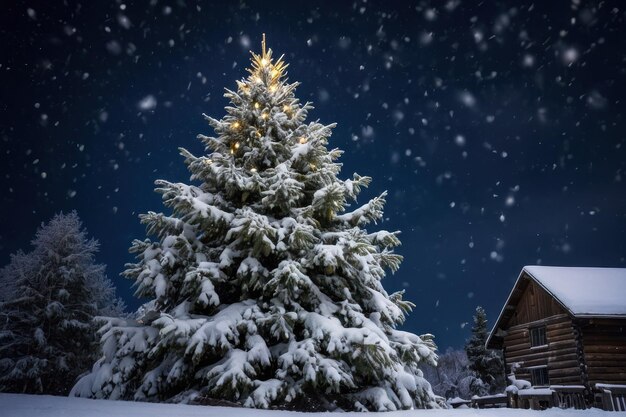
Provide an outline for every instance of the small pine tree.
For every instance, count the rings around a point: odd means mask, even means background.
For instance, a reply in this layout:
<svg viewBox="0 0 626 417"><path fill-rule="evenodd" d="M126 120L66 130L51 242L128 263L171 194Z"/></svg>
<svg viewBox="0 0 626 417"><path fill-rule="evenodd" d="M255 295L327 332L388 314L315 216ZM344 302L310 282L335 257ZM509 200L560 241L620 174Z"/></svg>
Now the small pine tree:
<svg viewBox="0 0 626 417"><path fill-rule="evenodd" d="M88 369L94 358L95 327L91 320L97 313L120 314L124 307L122 302L115 298L113 285L104 274L104 265L94 264L94 255L98 249L98 242L88 238L75 211L67 215L59 214L39 229L33 242L34 250L28 253L19 252L11 256L11 262L0 271L0 284L4 290L0 306L0 391L55 394L67 394L77 376Z"/></svg>
<svg viewBox="0 0 626 417"><path fill-rule="evenodd" d="M465 348L469 362L469 368L473 371L480 380L475 382L472 386L473 393L477 395L492 394L504 388L504 367L502 357L499 351L486 349L486 343L488 335L487 330L487 319L485 310L479 305L473 318L474 324L472 330L472 336L465 346Z"/></svg>
<svg viewBox="0 0 626 417"><path fill-rule="evenodd" d="M271 49L259 55L254 55L249 78L239 81L237 91L225 90L231 105L222 121L206 116L218 137L199 136L210 155L198 157L181 148L181 152L197 186L157 180L157 188L172 215L151 212L140 217L155 240L135 241L131 249L139 261L129 266L124 275L136 282L137 295L154 300L151 308L138 320L110 319L101 330L104 355L91 374L81 379L72 393L79 396L157 401L226 400L245 406L261 408L383 410L438 407L437 400L417 365L437 361L431 334L419 336L396 329L412 306L400 293L388 294L381 285L386 270L396 271L402 258L391 250L400 243L395 232L367 232L365 226L382 218L385 193L352 211L346 211L348 205L371 180L355 174L352 180L340 180L339 150L326 148L333 126L305 122L311 104L301 104L293 93L299 83L287 83L283 58L273 61Z"/></svg>

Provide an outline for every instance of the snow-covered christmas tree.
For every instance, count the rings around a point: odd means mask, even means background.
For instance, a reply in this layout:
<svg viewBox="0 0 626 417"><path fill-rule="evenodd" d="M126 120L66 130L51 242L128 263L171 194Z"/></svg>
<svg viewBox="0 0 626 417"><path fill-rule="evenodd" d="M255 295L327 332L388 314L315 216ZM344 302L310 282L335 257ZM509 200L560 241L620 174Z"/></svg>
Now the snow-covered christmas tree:
<svg viewBox="0 0 626 417"><path fill-rule="evenodd" d="M155 401L228 400L248 407L306 409L388 410L438 407L438 401L417 365L436 362L435 345L430 334L419 336L396 329L412 306L400 293L387 294L381 283L387 270L396 271L402 258L391 250L400 243L396 232L365 230L366 226L382 218L385 193L352 210L348 205L372 179L355 174L352 179L339 180L341 150L326 148L333 126L306 121L310 103L301 104L294 94L298 83L288 83L282 57L275 61L263 42L262 55L253 54L249 77L237 82L237 91L225 90L230 103L222 120L205 116L217 137L199 136L209 154L198 157L181 148L194 185L157 180L156 185L172 215L150 212L140 217L153 239L134 242L131 251L137 254L138 262L127 266L125 276L135 281L138 296L153 299L154 309L138 320L109 319L102 331L103 355L92 371L73 388L73 395L101 398L118 398Z"/></svg>
<svg viewBox="0 0 626 417"><path fill-rule="evenodd" d="M92 320L97 314L120 315L124 308L123 302L115 297L115 289L104 273L104 265L96 264L94 256L98 249L98 241L89 239L76 212L57 215L39 229L33 242L34 249L29 253L19 252L11 256L11 262L0 270L0 348L0 391L58 394L67 394L78 376L87 370L96 358L92 353L96 348L96 327Z"/></svg>

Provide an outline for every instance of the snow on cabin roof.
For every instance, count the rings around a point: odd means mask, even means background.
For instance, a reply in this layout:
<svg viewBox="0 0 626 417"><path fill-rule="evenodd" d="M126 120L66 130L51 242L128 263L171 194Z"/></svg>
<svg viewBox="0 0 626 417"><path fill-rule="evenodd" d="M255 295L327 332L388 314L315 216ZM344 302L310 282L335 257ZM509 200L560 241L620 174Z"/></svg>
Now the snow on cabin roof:
<svg viewBox="0 0 626 417"><path fill-rule="evenodd" d="M626 316L626 268L561 267L539 266L526 266L522 269L552 295L575 316Z"/></svg>
<svg viewBox="0 0 626 417"><path fill-rule="evenodd" d="M506 302L495 323L487 339L486 346L490 348L501 348L502 339L501 326L509 320L519 300L519 294L514 296L516 290L523 280L531 279L536 282L560 303L571 315L581 317L605 317L622 318L626 317L626 268L561 267L545 266L525 266L522 270L509 295Z"/></svg>

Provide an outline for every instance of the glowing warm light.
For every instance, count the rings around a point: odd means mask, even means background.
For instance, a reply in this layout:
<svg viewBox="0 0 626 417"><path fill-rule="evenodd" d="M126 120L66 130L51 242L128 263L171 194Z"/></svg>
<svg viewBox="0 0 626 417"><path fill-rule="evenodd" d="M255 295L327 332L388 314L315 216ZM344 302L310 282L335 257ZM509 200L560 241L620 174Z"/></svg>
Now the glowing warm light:
<svg viewBox="0 0 626 417"><path fill-rule="evenodd" d="M263 113L262 116L263 119L268 119L268 117L269 117L267 113Z"/></svg>
<svg viewBox="0 0 626 417"><path fill-rule="evenodd" d="M260 108L260 104L257 102L255 102L254 105L255 109L256 109Z"/></svg>
<svg viewBox="0 0 626 417"><path fill-rule="evenodd" d="M279 57L273 64L272 55L272 49L266 49L265 35L263 35L261 54L252 53L252 61L253 65L251 69L247 69L253 82L260 83L264 80L269 84L276 82L285 75L285 71L288 65L283 60L283 56ZM276 89L272 89L273 92Z"/></svg>
<svg viewBox="0 0 626 417"><path fill-rule="evenodd" d="M310 168L313 170L317 169L316 168L316 165L314 164L310 164Z"/></svg>
<svg viewBox="0 0 626 417"><path fill-rule="evenodd" d="M240 123L238 122L236 122L232 124L232 128L236 129L240 127Z"/></svg>
<svg viewBox="0 0 626 417"><path fill-rule="evenodd" d="M278 89L277 88L275 85L271 85L273 86L270 86L269 90L271 91L269 92L274 92Z"/></svg>
<svg viewBox="0 0 626 417"><path fill-rule="evenodd" d="M255 168L251 168L251 170L250 171L254 173L258 172L257 171L257 169Z"/></svg>
<svg viewBox="0 0 626 417"><path fill-rule="evenodd" d="M286 104L283 108L283 109L284 112L288 112L290 109L291 108L287 105Z"/></svg>
<svg viewBox="0 0 626 417"><path fill-rule="evenodd" d="M299 142L301 144L306 144L307 142L307 141L306 137L300 137Z"/></svg>
<svg viewBox="0 0 626 417"><path fill-rule="evenodd" d="M213 161L210 159L206 159L205 162L206 165L208 165L212 164Z"/></svg>
<svg viewBox="0 0 626 417"><path fill-rule="evenodd" d="M238 143L237 141L234 145L234 147L235 151L237 149L239 149L240 145L239 141Z"/></svg>

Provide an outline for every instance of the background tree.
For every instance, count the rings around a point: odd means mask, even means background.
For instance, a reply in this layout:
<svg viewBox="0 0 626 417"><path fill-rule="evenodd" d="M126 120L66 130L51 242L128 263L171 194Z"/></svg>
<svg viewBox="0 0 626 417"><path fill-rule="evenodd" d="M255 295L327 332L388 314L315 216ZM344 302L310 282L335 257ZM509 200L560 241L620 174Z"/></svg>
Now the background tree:
<svg viewBox="0 0 626 417"><path fill-rule="evenodd" d="M469 362L469 369L475 372L477 377L484 383L484 387L479 384L475 384L474 394L481 395L488 393L492 394L501 391L505 387L504 370L504 365L500 351L486 349L486 343L488 335L487 330L487 319L485 311L481 306L477 306L473 319L474 323L472 330L472 335L465 348Z"/></svg>
<svg viewBox="0 0 626 417"><path fill-rule="evenodd" d="M430 334L419 336L396 329L412 306L400 293L388 294L381 285L386 270L396 271L402 258L391 250L400 243L395 232L367 232L365 226L382 218L385 193L349 212L347 206L371 180L355 174L352 179L339 180L341 150L326 148L333 125L305 122L311 104L301 104L293 93L299 83L287 83L283 58L274 61L264 45L262 55L253 54L249 78L237 82L237 91L225 90L230 103L222 120L204 116L217 133L216 137L199 136L209 154L198 158L183 148L181 152L197 186L158 180L156 189L173 215L150 212L140 217L155 240L135 241L131 249L139 261L128 266L125 275L136 282L137 295L153 299L153 308L137 321L112 319L101 329L104 356L94 367L94 372L81 380L73 390L73 395L157 401L227 400L250 407L283 407L297 409L329 409L384 410L437 407L436 397L417 366L423 362L436 363L435 345Z"/></svg>
<svg viewBox="0 0 626 417"><path fill-rule="evenodd" d="M95 327L91 320L98 314L121 314L125 305L115 297L114 287L104 274L104 265L95 264L94 256L98 249L97 241L89 239L76 212L68 214L58 214L48 224L42 225L32 243L34 247L30 253L19 252L11 256L11 262L0 271L0 285L3 289L0 310L0 390L15 392L67 394L79 374L87 370L94 359Z"/></svg>
<svg viewBox="0 0 626 417"><path fill-rule="evenodd" d="M436 366L428 365L423 365L422 369L424 373L424 377L430 382L434 393L449 400L455 398L470 399L474 392L477 379L474 372L469 369L469 362L465 350L448 348L445 353L440 354Z"/></svg>

